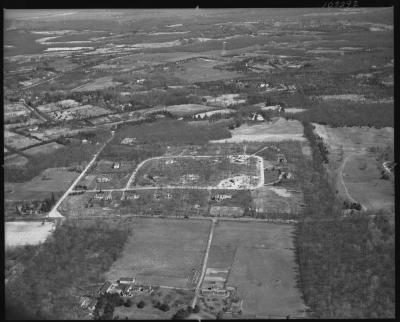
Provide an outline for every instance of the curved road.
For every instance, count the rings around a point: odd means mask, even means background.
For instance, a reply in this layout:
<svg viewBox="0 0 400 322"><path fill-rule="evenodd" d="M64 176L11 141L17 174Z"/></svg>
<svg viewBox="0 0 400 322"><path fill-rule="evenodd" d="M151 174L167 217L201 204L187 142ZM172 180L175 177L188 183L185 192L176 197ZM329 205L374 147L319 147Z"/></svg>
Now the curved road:
<svg viewBox="0 0 400 322"><path fill-rule="evenodd" d="M347 155L343 161L339 169L339 174L338 172L340 182L343 187L347 197L350 201L354 203L358 203L350 194L348 191L348 190L343 179L343 170L345 166L345 165L351 156L359 154L364 154L366 151L363 149L362 151L354 152ZM367 211L367 207L366 207L360 203L364 211Z"/></svg>

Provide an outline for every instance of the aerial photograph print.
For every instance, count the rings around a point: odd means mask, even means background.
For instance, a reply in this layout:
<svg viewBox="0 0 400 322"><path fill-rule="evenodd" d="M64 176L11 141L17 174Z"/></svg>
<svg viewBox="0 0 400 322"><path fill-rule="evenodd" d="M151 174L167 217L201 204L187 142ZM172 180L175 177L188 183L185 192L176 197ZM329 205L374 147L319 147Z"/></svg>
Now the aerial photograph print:
<svg viewBox="0 0 400 322"><path fill-rule="evenodd" d="M3 8L3 56L4 290L5 320L142 320L287 319L396 319L395 238L395 179L396 167L394 90L396 5L365 7L361 1L323 1L316 7L212 8L91 8L27 9Z"/></svg>

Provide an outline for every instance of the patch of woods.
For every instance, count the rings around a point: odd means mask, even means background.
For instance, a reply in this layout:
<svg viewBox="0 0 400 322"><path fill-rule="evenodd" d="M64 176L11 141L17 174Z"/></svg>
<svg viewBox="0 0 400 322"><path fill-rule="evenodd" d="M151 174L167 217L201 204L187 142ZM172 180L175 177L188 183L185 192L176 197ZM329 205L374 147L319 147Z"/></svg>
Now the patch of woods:
<svg viewBox="0 0 400 322"><path fill-rule="evenodd" d="M313 122L334 127L353 126L366 126L378 128L394 126L394 108L393 104L378 104L348 103L342 101L334 103L324 103L324 105L318 105L317 107L311 108L302 113L298 113L293 117L305 122Z"/></svg>
<svg viewBox="0 0 400 322"><path fill-rule="evenodd" d="M95 224L83 226L73 223L67 223L56 229L52 236L41 246L17 248L6 252L6 276L9 276L7 268L11 269L16 263L23 268L19 275L11 277L5 287L5 303L10 317L23 315L32 319L79 319L88 315L80 307L78 298L84 294L85 290L105 280L103 275L118 257L129 234L128 229L119 224L112 226L99 221Z"/></svg>
<svg viewBox="0 0 400 322"><path fill-rule="evenodd" d="M328 155L328 150L321 137L314 132L315 127L309 123L307 122L303 122L304 134L308 139L312 147L316 148L317 149L316 153L321 159L323 163L327 163L329 162Z"/></svg>
<svg viewBox="0 0 400 322"><path fill-rule="evenodd" d="M139 143L150 144L154 144L159 143L163 145L176 145L193 144L200 145L205 144L210 140L222 139L231 137L230 132L223 126L216 124L207 124L199 126L194 126L178 120L162 120L158 122L148 123L144 123L137 126L126 125L119 128L112 142L118 144L126 137L135 138Z"/></svg>
<svg viewBox="0 0 400 322"><path fill-rule="evenodd" d="M317 144L309 137L309 125L305 124L305 136L310 139L313 155L312 161L305 160L298 173L302 178L302 187L306 206L303 220L297 224L295 237L296 255L299 267L299 275L298 284L303 293L305 303L310 309L312 317L321 318L393 318L395 310L395 275L394 214L382 211L355 214L350 217L343 217L340 203L335 197L333 188L329 186L323 166L323 157Z"/></svg>

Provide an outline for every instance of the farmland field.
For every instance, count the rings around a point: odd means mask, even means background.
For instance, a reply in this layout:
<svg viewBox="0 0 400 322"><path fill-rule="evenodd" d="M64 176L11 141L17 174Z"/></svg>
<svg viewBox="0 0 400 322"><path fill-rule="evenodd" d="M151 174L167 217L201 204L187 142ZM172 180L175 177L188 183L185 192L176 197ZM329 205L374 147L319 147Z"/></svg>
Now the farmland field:
<svg viewBox="0 0 400 322"><path fill-rule="evenodd" d="M115 82L113 81L111 76L109 76L105 77L99 78L91 82L82 85L75 88L70 91L74 92L78 92L93 91L100 90L115 86L120 84L119 82Z"/></svg>
<svg viewBox="0 0 400 322"><path fill-rule="evenodd" d="M255 314L259 317L273 317L283 318L289 315L296 317L302 316L300 311L305 308L300 293L296 286L296 267L292 241L293 226L287 225L251 223L219 222L216 227L210 251L207 267L226 269L230 269L227 285L237 287L239 297L243 299L243 314Z"/></svg>
<svg viewBox="0 0 400 322"><path fill-rule="evenodd" d="M122 277L135 277L139 283L161 285L175 287L185 287L192 269L200 270L203 256L207 242L210 224L208 221L196 221L170 220L139 218L133 218L129 225L132 225L132 233L125 245L122 255L112 266L106 275L109 280L116 280Z"/></svg>
<svg viewBox="0 0 400 322"><path fill-rule="evenodd" d="M215 69L214 67L221 63L213 60L199 58L201 59L181 64L182 70L175 72L175 76L184 80L190 83L199 82L216 81L214 80L230 79L242 76L235 72L228 71Z"/></svg>
<svg viewBox="0 0 400 322"><path fill-rule="evenodd" d="M40 142L38 139L33 138L24 136L13 132L8 131L4 131L4 144L11 146L12 148L19 149L32 145L36 144Z"/></svg>
<svg viewBox="0 0 400 322"><path fill-rule="evenodd" d="M32 200L48 197L52 192L57 193L61 193L65 191L79 174L80 173L65 170L63 169L51 168L46 170L40 175L27 182L19 183L6 183L5 187L7 191L6 200Z"/></svg>
<svg viewBox="0 0 400 322"><path fill-rule="evenodd" d="M286 213L299 214L301 211L301 207L300 205L303 201L302 194L298 192L296 193L291 192L286 189L282 187L262 187L258 189L253 191L252 190L252 195L256 211L262 213Z"/></svg>
<svg viewBox="0 0 400 322"><path fill-rule="evenodd" d="M4 163L5 165L20 166L24 166L28 161L29 160L25 157L21 155L17 154L11 154L13 155L6 156L4 159Z"/></svg>
<svg viewBox="0 0 400 322"><path fill-rule="evenodd" d="M174 115L180 116L191 115L198 113L215 109L214 107L210 106L195 104L181 104L183 105L178 105L168 106L164 109Z"/></svg>
<svg viewBox="0 0 400 322"><path fill-rule="evenodd" d="M18 117L23 116L27 116L31 113L30 112L24 105L20 104L5 104L4 107L4 121L10 121Z"/></svg>
<svg viewBox="0 0 400 322"><path fill-rule="evenodd" d="M24 151L25 154L30 155L34 155L38 153L50 153L54 151L52 150L58 149L62 147L63 146L55 142L50 142L52 143L45 144L28 149Z"/></svg>

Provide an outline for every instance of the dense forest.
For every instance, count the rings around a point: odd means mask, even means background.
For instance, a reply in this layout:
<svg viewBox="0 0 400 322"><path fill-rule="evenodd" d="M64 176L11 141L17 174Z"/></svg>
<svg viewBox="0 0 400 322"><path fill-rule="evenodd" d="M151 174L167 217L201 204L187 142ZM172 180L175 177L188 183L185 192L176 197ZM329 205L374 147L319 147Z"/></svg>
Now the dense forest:
<svg viewBox="0 0 400 322"><path fill-rule="evenodd" d="M303 292L305 303L310 307L313 317L322 318L393 318L395 305L395 260L394 237L394 214L382 212L370 213L362 213L343 218L339 203L336 199L334 192L327 182L323 166L323 157L315 141L310 140L312 144L313 160L304 162L298 172L302 183L306 207L303 220L297 224L295 240L297 258L299 266L299 286ZM310 125L305 123L305 129L309 129ZM305 131L305 136L309 136L309 132Z"/></svg>
<svg viewBox="0 0 400 322"><path fill-rule="evenodd" d="M200 145L203 144L207 144L209 140L214 140L232 137L230 133L225 126L218 124L213 124L209 123L196 125L189 124L183 121L175 120L160 120L162 121L151 123L143 123L138 126L126 125L119 128L112 143L119 144L121 140L127 137L136 139L138 143L153 144L159 143L163 145L194 144Z"/></svg>
<svg viewBox="0 0 400 322"><path fill-rule="evenodd" d="M379 128L386 127L394 127L394 109L393 104L367 104L338 102L340 103L325 103L314 108L311 108L304 112L293 115L294 118L307 122L313 122L334 127L353 126L366 126Z"/></svg>
<svg viewBox="0 0 400 322"><path fill-rule="evenodd" d="M82 319L87 315L79 306L79 297L84 294L86 290L96 284L104 282L104 274L118 257L129 234L129 230L121 224L111 225L99 221L91 225L80 225L68 223L58 228L48 240L40 246L29 246L6 251L6 278L9 277L5 287L6 299L6 311L14 316L44 319ZM23 268L17 276L10 277L9 271L15 262Z"/></svg>

